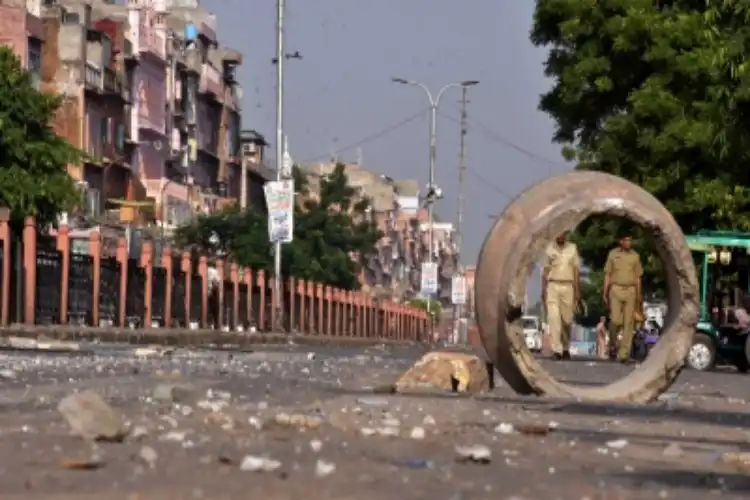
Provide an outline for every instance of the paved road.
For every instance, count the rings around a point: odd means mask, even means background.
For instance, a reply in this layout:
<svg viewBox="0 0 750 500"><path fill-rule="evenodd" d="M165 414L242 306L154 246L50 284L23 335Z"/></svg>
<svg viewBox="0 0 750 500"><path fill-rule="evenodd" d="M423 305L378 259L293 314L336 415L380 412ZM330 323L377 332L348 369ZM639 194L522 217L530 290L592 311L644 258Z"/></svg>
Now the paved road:
<svg viewBox="0 0 750 500"><path fill-rule="evenodd" d="M0 353L0 460L0 498L203 499L435 499L578 500L747 498L750 493L750 466L728 460L750 446L750 391L747 377L729 372L704 374L687 371L660 403L647 406L590 405L516 396L502 384L489 394L473 397L434 394L411 396L374 394L372 389L392 382L422 352L404 348L332 349L284 346L243 353L180 350L168 357L137 358L129 346L96 346L92 355L40 355ZM94 389L127 417L137 432L123 443L90 444L72 436L56 407L61 398L82 387ZM573 361L547 365L560 377L583 383L602 383L621 376L626 368L608 363ZM456 447L476 453L491 453L488 463L462 462ZM165 399L163 392L174 387L182 389ZM246 468L277 468L266 472L242 470ZM71 470L86 464L91 470Z"/></svg>

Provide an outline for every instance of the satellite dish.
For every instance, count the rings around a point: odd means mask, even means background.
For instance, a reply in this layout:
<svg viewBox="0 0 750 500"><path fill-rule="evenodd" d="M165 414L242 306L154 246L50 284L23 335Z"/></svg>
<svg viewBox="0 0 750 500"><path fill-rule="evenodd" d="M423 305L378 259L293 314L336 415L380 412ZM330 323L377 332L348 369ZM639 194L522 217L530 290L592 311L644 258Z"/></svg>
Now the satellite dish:
<svg viewBox="0 0 750 500"><path fill-rule="evenodd" d="M160 151L162 149L163 145L162 141L158 140L154 141L153 142L153 146L156 151Z"/></svg>

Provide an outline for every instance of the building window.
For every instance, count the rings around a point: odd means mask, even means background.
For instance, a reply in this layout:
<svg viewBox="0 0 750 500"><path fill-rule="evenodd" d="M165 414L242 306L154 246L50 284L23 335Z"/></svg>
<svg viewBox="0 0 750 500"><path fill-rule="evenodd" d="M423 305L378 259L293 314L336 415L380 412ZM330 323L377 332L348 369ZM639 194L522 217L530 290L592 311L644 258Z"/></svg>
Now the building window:
<svg viewBox="0 0 750 500"><path fill-rule="evenodd" d="M103 146L109 144L109 118L100 118L100 142Z"/></svg>
<svg viewBox="0 0 750 500"><path fill-rule="evenodd" d="M102 69L110 67L112 56L112 43L108 36L101 34L101 53L102 57L101 66Z"/></svg>
<svg viewBox="0 0 750 500"><path fill-rule="evenodd" d="M117 150L121 152L124 150L125 136L125 125L121 123L117 124L116 140L116 144Z"/></svg>
<svg viewBox="0 0 750 500"><path fill-rule="evenodd" d="M88 147L87 151L94 159L94 161L98 161L101 155L101 144L102 142L100 132L100 121L93 119L89 115L87 119L89 130Z"/></svg>
<svg viewBox="0 0 750 500"><path fill-rule="evenodd" d="M32 79L32 84L37 90L40 88L42 71L41 50L41 45L39 42L29 39L27 59L28 63L28 70Z"/></svg>

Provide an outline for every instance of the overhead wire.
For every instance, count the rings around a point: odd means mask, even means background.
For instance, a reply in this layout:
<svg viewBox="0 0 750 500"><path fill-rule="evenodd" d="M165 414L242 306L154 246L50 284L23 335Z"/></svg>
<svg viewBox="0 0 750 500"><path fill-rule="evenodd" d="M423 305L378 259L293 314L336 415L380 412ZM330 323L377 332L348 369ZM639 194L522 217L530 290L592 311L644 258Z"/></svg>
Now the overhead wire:
<svg viewBox="0 0 750 500"><path fill-rule="evenodd" d="M395 123L366 136L354 142L348 144L343 147L337 148L335 152L339 153L353 150L364 145L377 140L392 133L406 125L415 121L420 118L424 117L429 109L423 109L417 113L409 116ZM330 157L330 153L326 153L318 156L306 159L301 163L309 163L328 158Z"/></svg>
<svg viewBox="0 0 750 500"><path fill-rule="evenodd" d="M512 149L520 153L537 162L544 163L551 173L550 167L554 166L561 168L570 168L570 165L549 159L535 153L523 147L504 137L474 117L473 116L470 123L480 130L485 137L508 148ZM448 120L460 124L460 119L441 111L437 111L439 115Z"/></svg>
<svg viewBox="0 0 750 500"><path fill-rule="evenodd" d="M509 201L513 199L518 195L514 194L511 194L507 191L501 188L494 183L475 171L472 167L467 166L466 171L480 182L482 186L490 189L494 191L504 197Z"/></svg>

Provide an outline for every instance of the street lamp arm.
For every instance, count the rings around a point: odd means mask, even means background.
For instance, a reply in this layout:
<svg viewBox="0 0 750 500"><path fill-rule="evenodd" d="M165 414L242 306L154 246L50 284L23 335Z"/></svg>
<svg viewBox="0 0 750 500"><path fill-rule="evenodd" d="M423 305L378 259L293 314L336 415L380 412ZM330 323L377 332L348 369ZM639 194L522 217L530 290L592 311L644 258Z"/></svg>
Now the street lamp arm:
<svg viewBox="0 0 750 500"><path fill-rule="evenodd" d="M438 107L443 94L447 90L451 88L464 86L462 82L455 82L446 85L440 89L438 93L434 103L434 107Z"/></svg>
<svg viewBox="0 0 750 500"><path fill-rule="evenodd" d="M451 83L446 85L438 92L437 97L435 101L435 107L438 106L442 96L445 91L451 88L456 87L470 87L479 84L479 80L466 80L464 81Z"/></svg>
<svg viewBox="0 0 750 500"><path fill-rule="evenodd" d="M437 101L433 99L433 96L430 90L426 85L422 83L417 81L400 78L392 78L391 80L395 83L419 87L426 93L430 103L430 107L436 107Z"/></svg>

